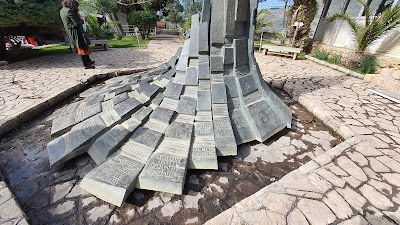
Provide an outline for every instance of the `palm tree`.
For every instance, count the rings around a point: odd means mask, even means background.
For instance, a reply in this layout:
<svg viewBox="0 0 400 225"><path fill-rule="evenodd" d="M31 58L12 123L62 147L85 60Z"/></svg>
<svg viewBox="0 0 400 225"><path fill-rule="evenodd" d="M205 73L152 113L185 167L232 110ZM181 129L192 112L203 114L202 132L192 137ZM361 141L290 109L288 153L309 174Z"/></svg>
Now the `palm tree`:
<svg viewBox="0 0 400 225"><path fill-rule="evenodd" d="M390 7L383 11L381 14L374 17L373 16L369 9L369 7L364 0L356 0L363 5L365 14L365 21L362 25L348 15L342 12L341 13L337 13L326 19L328 23L337 20L342 20L347 22L351 28L355 36L357 44L356 51L359 55L363 54L369 45L384 35L389 31L397 27L400 23L400 5Z"/></svg>
<svg viewBox="0 0 400 225"><path fill-rule="evenodd" d="M292 39L295 34L296 36L294 39L295 41L294 46L299 47L305 47L307 43L308 35L311 29L311 24L317 12L318 8L318 4L316 0L294 0L290 10L290 19L288 19L286 37ZM293 26L294 22L301 22L305 25L298 29L297 35L295 32L296 29Z"/></svg>

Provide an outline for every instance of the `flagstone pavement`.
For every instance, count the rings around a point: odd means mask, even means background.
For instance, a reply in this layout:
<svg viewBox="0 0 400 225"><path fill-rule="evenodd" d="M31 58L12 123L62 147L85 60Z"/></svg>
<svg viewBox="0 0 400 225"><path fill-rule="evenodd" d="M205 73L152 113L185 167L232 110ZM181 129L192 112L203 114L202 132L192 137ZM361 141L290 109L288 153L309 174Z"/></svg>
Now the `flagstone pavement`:
<svg viewBox="0 0 400 225"><path fill-rule="evenodd" d="M319 65L310 61L294 61L289 58L267 56L257 53L256 57L261 69L264 79L274 87L282 88L296 99L308 110L333 130L345 139L345 141L304 165L288 174L281 179L240 202L207 222L208 225L215 224L328 224L353 225L376 224L400 224L400 105L370 93L367 89L374 86L359 79L347 76L342 73Z"/></svg>
<svg viewBox="0 0 400 225"><path fill-rule="evenodd" d="M80 58L77 54L65 54L45 56L11 64L4 66L0 66L0 136L4 133L12 129L37 113L56 103L63 98L80 90L89 81L94 81L94 78L100 78L118 71L127 72L140 70L155 67L166 61L175 54L178 47L182 45L182 41L178 36L158 35L155 39L151 41L147 47L141 49L131 48L110 49L107 51L97 51L91 54L91 59L96 61L96 68L92 70L87 70L83 68Z"/></svg>
<svg viewBox="0 0 400 225"><path fill-rule="evenodd" d="M367 89L374 86L359 79L347 76L340 72L319 65L311 61L272 56L265 56L256 52L256 57L265 80L273 86L283 89L345 140L345 141L242 201L210 220L205 224L355 224L400 224L400 105L370 93ZM48 56L0 67L0 125L13 118L20 113L38 103L67 90L72 86L86 82L92 75L108 73L118 70L131 70L154 66L166 60L173 55L181 43L179 39L166 37L152 41L147 49L112 49L107 52L94 52L93 57L98 66L95 70L83 70L78 57L71 55Z"/></svg>

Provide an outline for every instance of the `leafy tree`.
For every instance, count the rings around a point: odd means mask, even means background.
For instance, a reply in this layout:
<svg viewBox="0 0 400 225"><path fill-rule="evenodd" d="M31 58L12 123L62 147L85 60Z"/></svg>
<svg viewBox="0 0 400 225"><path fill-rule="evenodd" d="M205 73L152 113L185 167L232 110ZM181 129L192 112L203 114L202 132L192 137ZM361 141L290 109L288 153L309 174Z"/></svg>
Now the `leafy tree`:
<svg viewBox="0 0 400 225"><path fill-rule="evenodd" d="M202 0L186 0L182 1L184 9L184 12L190 15L197 14L195 13L200 13L202 8Z"/></svg>
<svg viewBox="0 0 400 225"><path fill-rule="evenodd" d="M267 27L271 28L273 27L273 23L269 21L268 23L267 21L267 17L271 14L269 13L271 12L266 9L262 9L257 12L256 21L256 32L260 34L261 34L263 29Z"/></svg>
<svg viewBox="0 0 400 225"><path fill-rule="evenodd" d="M36 36L34 35L43 34L55 33L62 34L62 29L61 20L59 16L59 10L61 9L61 5L59 1L51 0L0 0L0 60L5 60L7 55L5 44L4 36L13 35Z"/></svg>
<svg viewBox="0 0 400 225"><path fill-rule="evenodd" d="M318 9L318 5L317 0L294 0L294 4L292 6L290 10L291 19L288 21L286 37L290 39L290 40L294 38L296 28L292 25L296 22L301 22L304 24L301 28L299 27L295 38L294 39L295 41L294 46L299 47L305 47L311 27L311 24L316 14Z"/></svg>
<svg viewBox="0 0 400 225"><path fill-rule="evenodd" d="M183 7L179 1L172 1L174 2L169 2L164 9L164 10L167 15L166 20L172 23L179 23L182 19L181 12L183 12Z"/></svg>
<svg viewBox="0 0 400 225"><path fill-rule="evenodd" d="M88 16L89 12L95 12L93 11L109 14L113 22L112 23L116 25L118 36L122 37L124 34L124 32L120 23L117 23L118 19L116 12L118 11L119 7L116 0L92 0L88 1L83 1L82 4L83 8Z"/></svg>
<svg viewBox="0 0 400 225"><path fill-rule="evenodd" d="M155 27L157 22L157 19L156 14L150 11L134 11L129 14L127 19L129 24L137 26L141 35L143 39L147 38L150 32L151 28Z"/></svg>

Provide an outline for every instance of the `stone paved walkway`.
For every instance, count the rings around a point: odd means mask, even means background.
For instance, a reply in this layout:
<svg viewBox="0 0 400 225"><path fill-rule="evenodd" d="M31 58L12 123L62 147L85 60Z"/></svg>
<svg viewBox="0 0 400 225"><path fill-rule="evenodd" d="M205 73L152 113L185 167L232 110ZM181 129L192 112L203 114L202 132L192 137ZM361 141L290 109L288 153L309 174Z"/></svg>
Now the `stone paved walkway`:
<svg viewBox="0 0 400 225"><path fill-rule="evenodd" d="M149 43L146 48L138 49L134 48L116 49L111 49L108 51L96 51L91 56L92 60L96 60L96 69L92 70L85 70L82 65L80 58L77 54L63 54L40 57L0 67L0 135L14 127L30 117L38 111L42 110L66 95L59 95L65 93L71 94L77 91L77 87L83 87L79 84L85 83L91 78L97 75L111 73L117 71L129 71L158 66L159 64L168 60L171 56L175 54L176 50L182 43L178 36L174 36L160 35Z"/></svg>
<svg viewBox="0 0 400 225"><path fill-rule="evenodd" d="M291 95L328 126L343 137L346 141L329 150L296 170L288 174L278 181L266 187L210 220L206 224L344 224L348 225L377 224L400 224L400 106L367 91L372 86L362 80L350 77L338 72L309 61L293 60L287 58L268 56L256 54L257 60L265 79L275 87L282 88Z"/></svg>

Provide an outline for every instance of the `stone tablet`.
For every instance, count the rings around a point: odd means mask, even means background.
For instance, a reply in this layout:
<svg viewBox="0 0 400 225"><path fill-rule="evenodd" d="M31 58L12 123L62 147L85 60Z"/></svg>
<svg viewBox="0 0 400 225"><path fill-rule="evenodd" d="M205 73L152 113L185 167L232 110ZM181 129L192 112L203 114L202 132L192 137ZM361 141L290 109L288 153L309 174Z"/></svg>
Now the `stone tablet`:
<svg viewBox="0 0 400 225"><path fill-rule="evenodd" d="M168 126L165 136L168 137L176 139L190 140L192 132L193 126L193 124L184 123L178 122L173 122Z"/></svg>
<svg viewBox="0 0 400 225"><path fill-rule="evenodd" d="M197 68L193 67L188 67L186 73L185 85L192 85L197 86L198 84L198 72Z"/></svg>
<svg viewBox="0 0 400 225"><path fill-rule="evenodd" d="M223 56L211 55L210 60L210 67L212 72L223 72L224 70L224 60Z"/></svg>
<svg viewBox="0 0 400 225"><path fill-rule="evenodd" d="M172 82L168 84L166 89L165 96L172 99L179 99L180 96L182 92L183 86L184 85L180 84L173 83Z"/></svg>
<svg viewBox="0 0 400 225"><path fill-rule="evenodd" d="M223 83L212 83L211 86L212 98L212 102L213 104L218 103L227 103L227 98L225 84Z"/></svg>
<svg viewBox="0 0 400 225"><path fill-rule="evenodd" d="M130 98L130 99L124 101L120 103L114 107L115 111L117 112L120 117L124 117L125 115L129 115L139 109L140 105L141 107L142 105L139 101L134 98Z"/></svg>
<svg viewBox="0 0 400 225"><path fill-rule="evenodd" d="M206 141L200 140L203 138L195 137L194 138L193 143L190 149L188 164L189 162L188 168L191 169L209 169L218 170L218 164L216 151L215 144L212 137L212 141Z"/></svg>
<svg viewBox="0 0 400 225"><path fill-rule="evenodd" d="M187 39L184 43L181 54L178 61L176 68L177 71L186 71L186 68L188 64L189 52L190 39Z"/></svg>
<svg viewBox="0 0 400 225"><path fill-rule="evenodd" d="M232 47L224 47L223 50L224 60L224 64L234 64L234 48Z"/></svg>
<svg viewBox="0 0 400 225"><path fill-rule="evenodd" d="M235 68L239 68L244 66L248 66L249 62L248 53L247 55L248 47L248 40L246 39L234 39L235 53Z"/></svg>
<svg viewBox="0 0 400 225"><path fill-rule="evenodd" d="M240 76L239 81L242 92L243 95L245 95L256 90L257 90L257 85L253 76L252 75L249 75L241 77Z"/></svg>
<svg viewBox="0 0 400 225"><path fill-rule="evenodd" d="M181 96L180 100L178 104L177 112L182 114L195 115L196 105L196 99L192 97L185 96Z"/></svg>
<svg viewBox="0 0 400 225"><path fill-rule="evenodd" d="M150 116L150 119L154 119L163 123L165 123L169 124L174 113L174 111L172 110L159 107L157 107L152 113Z"/></svg>
<svg viewBox="0 0 400 225"><path fill-rule="evenodd" d="M209 52L209 45L208 28L208 22L203 22L200 24L199 31L199 43L198 51L199 49L199 54L203 55L207 55Z"/></svg>
<svg viewBox="0 0 400 225"><path fill-rule="evenodd" d="M236 110L232 112L230 117L231 119L232 128L234 133L235 139L237 144L240 144L248 142L255 139L255 137L251 128L249 124L246 120L246 118L241 110Z"/></svg>
<svg viewBox="0 0 400 225"><path fill-rule="evenodd" d="M75 118L76 112L72 113L71 113L55 118L52 123L51 132L51 136L52 138L57 137L69 131L71 128L75 123Z"/></svg>
<svg viewBox="0 0 400 225"><path fill-rule="evenodd" d="M192 58L197 58L199 53L199 14L193 14L191 20L190 38L190 42L189 57Z"/></svg>
<svg viewBox="0 0 400 225"><path fill-rule="evenodd" d="M233 131L229 117L219 117L217 118L213 117L213 118L215 145L217 149L217 155L222 156L237 155L237 148L236 141L234 136Z"/></svg>
<svg viewBox="0 0 400 225"><path fill-rule="evenodd" d="M199 111L210 111L211 109L211 92L209 91L203 91L199 90L197 96L197 106L196 110Z"/></svg>
<svg viewBox="0 0 400 225"><path fill-rule="evenodd" d="M212 45L220 45L224 44L224 36L225 38L224 32L225 28L224 21L224 0L214 0L212 7L211 14L211 20L212 22L210 26L211 37L211 41Z"/></svg>
<svg viewBox="0 0 400 225"><path fill-rule="evenodd" d="M121 146L122 143L124 143L130 132L121 125L118 124L97 139L91 146L88 151L89 156L90 155L97 165L101 164L104 161ZM139 125L139 123L136 124Z"/></svg>
<svg viewBox="0 0 400 225"><path fill-rule="evenodd" d="M204 61L206 62L200 61L198 67L198 79L201 80L205 80L210 79L210 72L209 61Z"/></svg>

